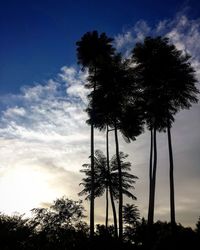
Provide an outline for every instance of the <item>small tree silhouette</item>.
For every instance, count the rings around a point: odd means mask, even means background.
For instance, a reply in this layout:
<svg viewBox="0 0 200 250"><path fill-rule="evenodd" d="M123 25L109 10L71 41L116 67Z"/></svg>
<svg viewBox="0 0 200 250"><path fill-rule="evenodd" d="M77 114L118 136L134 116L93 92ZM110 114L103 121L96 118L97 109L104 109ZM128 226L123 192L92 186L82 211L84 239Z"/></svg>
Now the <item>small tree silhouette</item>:
<svg viewBox="0 0 200 250"><path fill-rule="evenodd" d="M134 240L137 227L140 223L140 214L139 210L137 206L133 204L125 204L127 205L123 206L123 217L125 225L124 236L124 237L126 240L131 242L134 243Z"/></svg>
<svg viewBox="0 0 200 250"><path fill-rule="evenodd" d="M118 167L117 158L115 154L110 161L110 173L108 173L106 158L100 150L96 150L95 153L95 187L94 194L95 192L95 197L99 197L103 195L105 191L112 187L114 198L119 201L119 194ZM131 192L130 190L134 189L134 185L137 178L135 175L128 173L131 169L131 163L124 160L129 156L120 151L120 163L122 171L122 193L126 196L135 200L136 198ZM91 173L90 164L83 164L84 169L80 171L86 175L80 184L85 188L78 194L80 195L86 195L86 199L90 199L91 195ZM106 192L106 204L108 207L108 197ZM109 216L106 212L106 217ZM106 211L109 210L107 206ZM106 218L107 222L108 218Z"/></svg>
<svg viewBox="0 0 200 250"><path fill-rule="evenodd" d="M200 235L200 216L196 224L196 228L195 231L198 232L196 233Z"/></svg>

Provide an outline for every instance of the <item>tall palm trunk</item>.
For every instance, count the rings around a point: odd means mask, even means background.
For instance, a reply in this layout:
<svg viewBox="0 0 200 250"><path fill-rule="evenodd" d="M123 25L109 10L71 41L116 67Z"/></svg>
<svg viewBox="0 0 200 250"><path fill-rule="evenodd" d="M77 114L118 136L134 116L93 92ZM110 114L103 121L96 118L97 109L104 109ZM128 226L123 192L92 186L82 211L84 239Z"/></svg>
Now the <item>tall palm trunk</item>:
<svg viewBox="0 0 200 250"><path fill-rule="evenodd" d="M173 169L174 171L173 154L171 138L171 130L169 124L168 125L167 129L168 139L169 154L170 168L169 174L170 182L170 207L171 223L173 227L176 223L175 218L175 202L174 185L174 178Z"/></svg>
<svg viewBox="0 0 200 250"><path fill-rule="evenodd" d="M90 208L90 238L93 238L94 236L94 126L92 122L91 127L91 191Z"/></svg>
<svg viewBox="0 0 200 250"><path fill-rule="evenodd" d="M153 176L152 191L153 195L152 196L152 216L154 222L154 215L155 199L155 194L156 180L157 164L157 144L156 133L156 129L154 126L154 133L153 137L154 145L154 155L153 170Z"/></svg>
<svg viewBox="0 0 200 250"><path fill-rule="evenodd" d="M91 191L90 208L90 238L92 239L94 236L94 198L95 200L94 193L94 119L95 111L93 106L92 109L91 126ZM94 89L93 102L96 100L94 100L96 88L96 81L94 84ZM95 65L94 71L95 77L96 75L96 67Z"/></svg>
<svg viewBox="0 0 200 250"><path fill-rule="evenodd" d="M152 221L152 203L151 205L152 201L152 167L153 151L153 131L151 127L150 133L151 131L150 142L150 152L149 167L149 200L148 215L148 223L150 226L153 222Z"/></svg>
<svg viewBox="0 0 200 250"><path fill-rule="evenodd" d="M108 185L106 188L106 214L105 223L106 231L108 228L108 214L109 208L108 195Z"/></svg>
<svg viewBox="0 0 200 250"><path fill-rule="evenodd" d="M118 167L119 184L119 213L118 217L119 221L119 238L120 242L122 240L123 232L123 218L122 213L123 205L123 201L122 184L122 176L121 165L119 151L119 144L118 139L117 126L115 121L115 126L114 130L115 134L116 152L116 156Z"/></svg>
<svg viewBox="0 0 200 250"><path fill-rule="evenodd" d="M110 195L111 203L113 214L114 225L115 233L115 238L118 238L117 223L117 218L115 205L114 201L112 185L111 181L110 172L109 154L109 129L107 125L106 138L106 146L107 158L107 162L108 178L108 182Z"/></svg>
<svg viewBox="0 0 200 250"><path fill-rule="evenodd" d="M148 224L151 226L153 224L154 220L154 215L155 199L155 192L156 180L157 164L157 148L156 133L156 129L154 126L153 135L153 157L154 155L153 160L152 179L151 188L150 201L150 205L148 220Z"/></svg>

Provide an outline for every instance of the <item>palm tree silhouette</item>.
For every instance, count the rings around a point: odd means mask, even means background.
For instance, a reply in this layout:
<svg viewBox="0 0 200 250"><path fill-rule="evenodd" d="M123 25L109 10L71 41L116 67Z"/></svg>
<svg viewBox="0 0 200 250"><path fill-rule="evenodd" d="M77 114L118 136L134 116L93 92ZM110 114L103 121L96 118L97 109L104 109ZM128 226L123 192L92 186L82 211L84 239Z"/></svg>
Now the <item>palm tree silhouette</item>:
<svg viewBox="0 0 200 250"><path fill-rule="evenodd" d="M130 69L128 62L122 60L121 55L117 54L111 58L110 62L104 64L98 71L94 80L91 78L91 82L96 80L98 88L90 94L90 103L87 110L90 118L92 113L92 106L95 111L95 117L94 126L99 129L102 130L109 126L110 129L115 131L114 132L116 148L116 154L118 166L119 182L119 238L122 239L123 227L123 218L122 216L123 200L121 169L119 151L118 131L120 131L127 142L130 142L130 140L135 140L135 137L139 135L142 131L143 126L142 121L141 110L138 108L136 113L135 96L137 95L133 96L134 89L133 82L134 82L132 69ZM89 118L88 123L92 123Z"/></svg>
<svg viewBox="0 0 200 250"><path fill-rule="evenodd" d="M77 47L77 51L78 63L82 65L83 69L88 69L89 73L89 80L85 87L92 88L95 93L96 87L96 81L95 79L99 66L103 64L114 52L114 50L111 44L112 39L108 38L105 33L99 35L97 31L89 32L85 33L79 42L76 43ZM93 122L95 114L94 108L92 106L91 120L91 124L90 122L91 128L91 188L90 211L90 235L92 239L94 232L94 126ZM93 81L89 81L91 76L93 77Z"/></svg>
<svg viewBox="0 0 200 250"><path fill-rule="evenodd" d="M174 171L173 152L172 147L171 132L172 122L174 122L174 119L170 119L170 115L177 113L181 109L189 109L193 103L197 103L198 101L197 95L199 92L195 85L197 81L194 74L195 72L193 68L190 63L190 56L177 49L174 45L170 44L168 38L162 39L160 38L163 44L163 48L161 53L162 57L162 62L160 66L163 73L164 69L167 74L165 74L162 80L165 82L165 86L163 86L163 96L164 102L166 109L166 115L167 133L168 141L170 169L169 173L170 181L170 205L171 221L172 225L176 225L175 215L174 180ZM173 113L170 109L171 105L173 109Z"/></svg>
<svg viewBox="0 0 200 250"><path fill-rule="evenodd" d="M123 206L123 215L125 223L131 226L136 226L140 219L140 213L137 206L133 204L128 204L127 202L127 204Z"/></svg>
<svg viewBox="0 0 200 250"><path fill-rule="evenodd" d="M94 189L95 198L102 196L106 192L106 211L108 211L108 189L112 189L114 199L119 200L119 179L117 158L115 154L111 159L109 163L110 167L110 173L107 167L107 159L105 155L100 150L96 150L95 153L94 170L95 182L94 180L95 191ZM138 178L134 175L129 173L131 169L131 163L125 161L128 155L120 151L120 162L122 170L122 191L124 195L136 201L136 197L130 192L134 188L135 180ZM86 199L91 199L91 171L90 164L83 164L84 169L80 171L86 175L86 177L82 179L81 185L83 186L83 190L78 194L81 196L86 194ZM108 224L108 213L106 213L106 224Z"/></svg>
<svg viewBox="0 0 200 250"><path fill-rule="evenodd" d="M123 195L125 195L129 198L136 200L136 197L132 194L131 190L134 189L135 180L139 178L138 177L130 173L131 169L131 163L126 161L125 161L128 156L129 155L122 152L119 152L120 162L122 173L122 191ZM118 167L117 156L115 155L111 158L110 162L111 172L111 181L114 193L114 196L118 201L119 197L118 180L119 176L117 170L118 172Z"/></svg>
<svg viewBox="0 0 200 250"><path fill-rule="evenodd" d="M171 222L174 226L176 224L175 217L174 187L173 164L173 156L170 129L174 120L174 116L181 108L189 108L191 104L197 102L197 95L198 91L195 86L196 80L194 76L194 71L189 62L189 56L184 54L176 49L175 46L169 43L169 39L160 37L153 38L147 37L144 41L144 43L138 43L133 50L133 60L137 65L135 68L138 83L141 85L144 101L144 106L147 125L151 132L150 163L149 180L150 178L149 204L148 221L149 225L153 224L154 212L155 190L156 179L157 157L156 131L163 131L167 130L169 150L170 168L170 200Z"/></svg>
<svg viewBox="0 0 200 250"><path fill-rule="evenodd" d="M108 214L109 206L108 191L113 188L110 185L110 171L107 166L107 156L106 158L102 151L98 150L95 151L94 164L94 188L95 186L94 192L95 198L102 196L105 191L106 201L106 219L105 217L106 230L108 227ZM89 199L90 201L91 197L91 169L90 164L83 164L84 169L79 170L87 176L81 180L83 181L79 184L84 187L82 191L78 193L80 196L85 195L86 195L86 200ZM115 219L114 222L115 224Z"/></svg>
<svg viewBox="0 0 200 250"><path fill-rule="evenodd" d="M138 84L141 85L142 93L144 102L143 105L147 127L151 132L150 154L149 171L149 201L148 220L148 224L151 225L153 224L154 216L155 190L156 183L157 161L157 139L156 132L164 130L166 128L165 119L165 114L163 111L165 107L162 100L160 88L160 84L156 76L161 72L155 72L158 67L158 61L155 60L155 58L160 56L158 52L160 44L157 40L155 41L150 38L146 38L143 43L138 43L133 50L132 59L137 64L135 68L135 73L137 77Z"/></svg>
<svg viewBox="0 0 200 250"><path fill-rule="evenodd" d="M119 151L118 134L117 134L119 119L119 115L121 111L122 95L122 89L120 89L118 85L119 81L119 75L121 64L121 57L118 55L112 58L111 60L103 64L96 74L96 78L92 77L89 79L94 82L94 81L98 82L97 89L91 93L90 98L90 103L87 111L90 118L92 115L92 110L95 109L95 117L94 126L101 130L105 129L107 125L108 126L115 131L115 137L116 151L118 167L118 171L119 179L118 177L119 185L118 183L119 193L119 213L118 217L119 223L119 238L122 239L122 230L123 226L122 215L123 197L122 192L122 182L120 160L119 155ZM91 124L91 118L87 122Z"/></svg>

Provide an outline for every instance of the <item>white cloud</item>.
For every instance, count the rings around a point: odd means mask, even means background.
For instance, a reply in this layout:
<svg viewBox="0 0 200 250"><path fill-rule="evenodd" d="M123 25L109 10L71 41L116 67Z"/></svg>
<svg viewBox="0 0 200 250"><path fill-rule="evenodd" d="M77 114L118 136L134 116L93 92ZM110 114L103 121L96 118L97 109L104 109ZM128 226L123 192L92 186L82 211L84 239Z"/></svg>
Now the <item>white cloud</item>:
<svg viewBox="0 0 200 250"><path fill-rule="evenodd" d="M60 74L54 80L50 80L44 84L37 84L33 87L26 86L21 89L21 93L17 96L11 95L7 100L7 108L2 111L0 119L1 123L0 128L0 143L1 173L0 177L1 187L0 198L1 202L0 209L10 212L14 210L27 210L43 201L48 202L55 198L65 194L69 197L74 197L78 191L79 187L77 181L80 181L78 170L82 164L86 161L89 155L89 129L85 122L87 115L84 111L86 99L86 94L83 85L86 78L86 74L71 67L63 67ZM77 177L72 179L70 184L69 177L73 175ZM61 168L63 174L59 175ZM23 198L27 206L24 206ZM11 206L12 201L16 204ZM65 177L66 183L63 182ZM33 198L29 200L32 195Z"/></svg>
<svg viewBox="0 0 200 250"><path fill-rule="evenodd" d="M146 36L150 35L152 31L146 21L142 20L141 20L137 22L136 23L133 27L128 30L125 31L121 34L116 35L114 40L114 44L117 50L119 50L124 56L125 57L130 57L130 55L134 45L135 44L138 42L142 42L142 41Z"/></svg>
<svg viewBox="0 0 200 250"><path fill-rule="evenodd" d="M26 115L26 111L23 107L19 107L15 106L17 107L9 108L5 111L3 112L6 118L7 117L20 116L24 116Z"/></svg>
<svg viewBox="0 0 200 250"><path fill-rule="evenodd" d="M125 31L121 34L115 35L115 44L117 49L123 53L125 57L129 57L132 49L137 42L142 42L145 36L158 36L160 35L168 37L172 43L174 43L177 48L184 51L189 53L192 57L192 61L194 68L195 66L197 76L200 81L200 43L199 45L200 37L200 19L192 19L188 18L185 12L185 8L184 11L180 12L176 15L174 19L168 19L159 21L155 26L149 26L147 22L143 20L138 21L133 27Z"/></svg>
<svg viewBox="0 0 200 250"><path fill-rule="evenodd" d="M133 39L131 31L128 31L123 34L118 34L115 38L115 44L117 49L119 49L125 46L130 43L133 43Z"/></svg>
<svg viewBox="0 0 200 250"><path fill-rule="evenodd" d="M86 104L87 102L87 98L86 98L88 91L84 86L84 84L87 80L88 73L86 72L82 72L79 68L78 72L75 67L69 67L65 66L61 68L61 72L59 75L61 78L66 84L66 91L68 95L72 98L78 98Z"/></svg>
<svg viewBox="0 0 200 250"><path fill-rule="evenodd" d="M167 29L166 30L166 36L170 38L171 42L175 44L177 48L184 51L188 53L192 56L191 60L193 65L196 70L196 73L199 80L200 80L200 45L198 41L200 40L200 19L193 20L189 19L186 15L181 14L177 16L175 20L167 23L166 24Z"/></svg>
<svg viewBox="0 0 200 250"><path fill-rule="evenodd" d="M127 50L127 47L132 46L137 42L142 42L145 37L146 36L151 33L151 29L145 20L141 20L137 22L136 23L130 30L125 31L121 34L116 35L115 38L115 44L116 48L120 50L121 49L125 47Z"/></svg>

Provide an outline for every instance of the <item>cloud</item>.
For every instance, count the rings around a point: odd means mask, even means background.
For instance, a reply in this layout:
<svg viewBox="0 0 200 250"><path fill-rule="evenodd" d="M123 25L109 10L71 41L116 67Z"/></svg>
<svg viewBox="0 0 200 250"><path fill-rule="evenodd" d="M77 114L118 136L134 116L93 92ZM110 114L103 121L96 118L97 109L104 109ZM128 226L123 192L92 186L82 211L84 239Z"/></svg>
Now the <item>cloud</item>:
<svg viewBox="0 0 200 250"><path fill-rule="evenodd" d="M70 198L74 199L78 199L77 193L81 190L79 184L82 177L79 172L81 165L89 161L90 147L90 127L86 124L87 116L85 111L87 99L88 90L83 87L87 78L87 72L83 72L77 68L64 66L55 78L49 80L42 84L39 83L32 87L28 86L22 87L19 95L5 95L0 99L0 103L7 106L1 111L0 122L0 156L1 160L0 167L0 211L4 211L10 213L17 211L22 212L26 212L35 207L50 203L57 198L65 195ZM95 132L96 144L101 149L105 148L104 138L101 133Z"/></svg>
<svg viewBox="0 0 200 250"><path fill-rule="evenodd" d="M27 115L26 114L26 110L22 107L19 107L15 106L17 107L9 108L7 110L3 112L5 117L11 117L20 116L18 117L23 116Z"/></svg>
<svg viewBox="0 0 200 250"><path fill-rule="evenodd" d="M86 74L71 67L63 67L57 76L43 84L37 84L33 87L26 86L22 88L20 95L10 95L4 98L7 102L7 108L1 111L0 122L0 156L1 160L0 169L1 188L0 199L5 202L1 202L1 210L6 210L10 212L16 209L26 210L38 202L51 202L50 199L54 199L65 194L69 197L74 197L78 191L80 178L78 171L80 167L87 159L89 155L89 129L85 122L87 115L84 111L86 99L86 94L83 85L86 80ZM22 209L21 203L23 199L26 200L27 205ZM28 200L30 196L33 196L32 202ZM12 199L16 206L11 206ZM19 198L15 200L16 194ZM36 200L37 194L39 199Z"/></svg>
<svg viewBox="0 0 200 250"><path fill-rule="evenodd" d="M152 33L152 29L148 24L147 22L143 20L140 20L136 22L136 23L133 27L127 30L126 30L122 33L115 36L114 40L114 44L117 50L123 54L124 56L129 58L132 50L134 46L137 42L142 42L144 38Z"/></svg>
<svg viewBox="0 0 200 250"><path fill-rule="evenodd" d="M76 87L73 92L71 91L67 91L67 96L65 92L67 88L63 86L68 82L50 80L44 85L39 84L33 87L23 87L19 98L21 103L21 107L17 106L10 107L2 112L1 121L0 135L5 137L5 135L11 138L18 138L30 140L30 139L42 141L59 141L61 138L70 137L72 141L73 132L84 126L84 121L87 116L83 110L85 106L82 97L83 82L76 83ZM13 99L17 99L14 96ZM75 99L78 98L78 101Z"/></svg>
<svg viewBox="0 0 200 250"><path fill-rule="evenodd" d="M59 75L61 78L66 84L66 93L72 98L78 99L76 98L79 98L85 105L87 102L87 98L88 90L85 88L83 83L87 81L87 78L88 74L86 70L86 72L82 72L79 68L78 72L77 69L73 67L69 67L65 66L61 68L61 72Z"/></svg>
<svg viewBox="0 0 200 250"><path fill-rule="evenodd" d="M137 22L133 27L115 36L115 45L118 50L123 53L125 57L130 57L131 52L134 46L138 42L142 42L145 36L150 36L160 36L159 35L168 37L173 44L180 50L184 51L188 53L193 57L191 61L196 71L196 75L200 81L200 47L199 43L200 39L200 19L191 19L187 16L187 12L188 8L183 9L185 10L179 12L173 19L168 19L162 20L153 26L150 26L145 20L141 20Z"/></svg>

